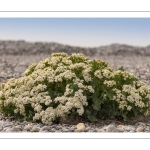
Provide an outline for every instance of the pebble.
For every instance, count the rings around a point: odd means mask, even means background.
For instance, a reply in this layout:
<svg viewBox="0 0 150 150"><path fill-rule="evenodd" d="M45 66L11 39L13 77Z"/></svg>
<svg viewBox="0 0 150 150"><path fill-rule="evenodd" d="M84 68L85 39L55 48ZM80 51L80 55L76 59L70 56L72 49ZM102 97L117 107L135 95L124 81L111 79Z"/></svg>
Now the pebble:
<svg viewBox="0 0 150 150"><path fill-rule="evenodd" d="M124 127L124 125L117 125L118 130L119 129L123 129Z"/></svg>
<svg viewBox="0 0 150 150"><path fill-rule="evenodd" d="M145 128L146 131L149 131L150 129L149 125L148 127L147 125Z"/></svg>
<svg viewBox="0 0 150 150"><path fill-rule="evenodd" d="M83 124L85 123L80 123L75 126L76 125L62 124L54 124L46 125L39 123L24 122L12 121L8 119L6 120L2 119L4 120L0 120L0 132L41 132L45 133L52 132L66 132L70 133L75 132L91 132L93 133L100 132L104 133L105 132L119 133L120 132L124 133L129 132L127 133L140 132L150 132L150 122L146 123L143 122L143 124L140 122L136 123L133 125L124 125L112 123L108 124L93 124L89 123Z"/></svg>
<svg viewBox="0 0 150 150"><path fill-rule="evenodd" d="M106 127L106 132L114 132L116 128L114 125L108 125L107 129Z"/></svg>
<svg viewBox="0 0 150 150"><path fill-rule="evenodd" d="M84 123L78 123L76 127L78 128L73 132L84 132L86 129Z"/></svg>
<svg viewBox="0 0 150 150"><path fill-rule="evenodd" d="M97 132L106 132L106 130L102 128L103 129L101 129Z"/></svg>
<svg viewBox="0 0 150 150"><path fill-rule="evenodd" d="M30 131L32 128L32 126L30 125L28 125L24 127L24 130Z"/></svg>
<svg viewBox="0 0 150 150"><path fill-rule="evenodd" d="M147 126L142 122L138 122L138 124L144 127Z"/></svg>
<svg viewBox="0 0 150 150"><path fill-rule="evenodd" d="M33 127L30 131L31 132L39 132L40 130L38 127L34 126Z"/></svg>
<svg viewBox="0 0 150 150"><path fill-rule="evenodd" d="M124 130L129 131L134 131L135 129L135 127L130 125L126 126L124 126Z"/></svg>
<svg viewBox="0 0 150 150"><path fill-rule="evenodd" d="M77 127L72 127L71 126L70 131L74 132L76 128Z"/></svg>
<svg viewBox="0 0 150 150"><path fill-rule="evenodd" d="M70 130L68 129L64 129L63 132L70 132Z"/></svg>
<svg viewBox="0 0 150 150"><path fill-rule="evenodd" d="M48 126L44 126L39 130L42 131L49 131L50 129L50 127Z"/></svg>
<svg viewBox="0 0 150 150"><path fill-rule="evenodd" d="M21 132L22 130L22 129L15 127L13 128L12 128L8 131L11 132Z"/></svg>
<svg viewBox="0 0 150 150"><path fill-rule="evenodd" d="M4 130L3 129L2 125L1 127L0 125L0 131Z"/></svg>
<svg viewBox="0 0 150 150"><path fill-rule="evenodd" d="M143 132L144 130L144 128L142 127L138 127L136 130L136 132Z"/></svg>
<svg viewBox="0 0 150 150"><path fill-rule="evenodd" d="M12 132L12 129L9 127L7 127L2 130L5 132Z"/></svg>
<svg viewBox="0 0 150 150"><path fill-rule="evenodd" d="M58 131L54 128L53 128L49 131L51 132L55 132ZM64 131L63 129L62 131Z"/></svg>

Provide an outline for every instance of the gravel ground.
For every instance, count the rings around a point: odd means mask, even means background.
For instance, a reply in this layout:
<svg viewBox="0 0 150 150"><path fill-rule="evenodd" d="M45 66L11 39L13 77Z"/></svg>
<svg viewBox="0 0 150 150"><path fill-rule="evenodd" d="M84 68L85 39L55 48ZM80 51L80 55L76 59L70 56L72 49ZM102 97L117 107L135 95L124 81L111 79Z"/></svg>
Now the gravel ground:
<svg viewBox="0 0 150 150"><path fill-rule="evenodd" d="M4 82L8 79L13 77L17 78L21 76L22 74L30 64L39 62L39 61L44 59L48 57L50 55L46 54L42 54L42 55L10 55L1 55L0 58L0 83ZM150 90L150 61L149 57L143 56L130 56L126 57L120 56L102 56L97 59L100 59L107 62L109 66L113 67L115 69L121 67L122 65L125 69L127 71L134 74L143 81L148 84ZM1 115L0 116L0 132L76 132L77 127L76 125L64 124L53 124L45 126L46 125L35 123L27 122L25 121L21 123L14 121L10 118L6 118ZM84 132L150 132L150 121L147 120L146 122L137 121L136 123L132 124L125 124L113 121L109 121L107 122L94 124L90 123L84 123L85 127ZM89 58L94 59L94 56Z"/></svg>

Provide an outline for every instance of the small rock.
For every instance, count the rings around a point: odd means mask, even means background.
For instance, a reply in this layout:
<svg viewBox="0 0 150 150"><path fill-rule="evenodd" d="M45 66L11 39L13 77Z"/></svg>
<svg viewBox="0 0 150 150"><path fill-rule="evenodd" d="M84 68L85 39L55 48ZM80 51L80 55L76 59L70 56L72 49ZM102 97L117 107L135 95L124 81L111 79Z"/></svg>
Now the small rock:
<svg viewBox="0 0 150 150"><path fill-rule="evenodd" d="M57 130L55 128L51 128L50 132L55 132Z"/></svg>
<svg viewBox="0 0 150 150"><path fill-rule="evenodd" d="M103 129L101 129L97 132L106 132L106 130L102 128Z"/></svg>
<svg viewBox="0 0 150 150"><path fill-rule="evenodd" d="M40 130L39 132L45 133L50 132L46 130L42 131Z"/></svg>
<svg viewBox="0 0 150 150"><path fill-rule="evenodd" d="M70 131L75 131L76 127L72 127L71 126Z"/></svg>
<svg viewBox="0 0 150 150"><path fill-rule="evenodd" d="M87 131L90 132L94 132L94 130L90 129L92 130Z"/></svg>
<svg viewBox="0 0 150 150"><path fill-rule="evenodd" d="M13 74L14 79L15 78L17 78L21 75L17 72Z"/></svg>
<svg viewBox="0 0 150 150"><path fill-rule="evenodd" d="M145 128L146 131L149 131L150 129L149 125L148 127L147 125Z"/></svg>
<svg viewBox="0 0 150 150"><path fill-rule="evenodd" d="M111 131L114 132L123 132L125 131L121 128L122 129L116 128L115 128Z"/></svg>
<svg viewBox="0 0 150 150"><path fill-rule="evenodd" d="M0 74L1 77L6 78L7 78L7 75L3 70Z"/></svg>
<svg viewBox="0 0 150 150"><path fill-rule="evenodd" d="M15 128L11 128L10 131L11 132L21 132L20 128L13 127Z"/></svg>
<svg viewBox="0 0 150 150"><path fill-rule="evenodd" d="M30 131L31 132L39 132L40 129L38 127L34 126Z"/></svg>
<svg viewBox="0 0 150 150"><path fill-rule="evenodd" d="M21 125L18 125L14 127L18 129L20 130L24 129L23 128Z"/></svg>
<svg viewBox="0 0 150 150"><path fill-rule="evenodd" d="M45 130L49 131L51 128L48 126L44 126L39 130L41 131L45 131Z"/></svg>
<svg viewBox="0 0 150 150"><path fill-rule="evenodd" d="M24 130L29 131L32 129L32 126L28 125L24 127Z"/></svg>
<svg viewBox="0 0 150 150"><path fill-rule="evenodd" d="M63 132L70 132L69 129L64 129Z"/></svg>
<svg viewBox="0 0 150 150"><path fill-rule="evenodd" d="M22 132L27 132L27 130L22 130Z"/></svg>
<svg viewBox="0 0 150 150"><path fill-rule="evenodd" d="M91 131L91 127L87 127L86 129L87 133L90 129Z"/></svg>
<svg viewBox="0 0 150 150"><path fill-rule="evenodd" d="M142 122L138 122L138 124L144 127L147 126Z"/></svg>
<svg viewBox="0 0 150 150"><path fill-rule="evenodd" d="M118 125L117 128L119 129L123 129L124 125Z"/></svg>
<svg viewBox="0 0 150 150"><path fill-rule="evenodd" d="M24 121L18 124L23 125L25 125L29 123L26 121Z"/></svg>
<svg viewBox="0 0 150 150"><path fill-rule="evenodd" d="M11 128L9 127L5 127L7 128L4 128L2 132L11 132Z"/></svg>
<svg viewBox="0 0 150 150"><path fill-rule="evenodd" d="M129 126L124 126L124 130L128 131L132 131L130 130L134 131L135 129L135 127L134 126L128 125Z"/></svg>
<svg viewBox="0 0 150 150"><path fill-rule="evenodd" d="M2 125L1 127L0 125L0 131L4 130L3 129Z"/></svg>
<svg viewBox="0 0 150 150"><path fill-rule="evenodd" d="M142 127L138 127L136 130L136 132L143 132L144 130L144 128Z"/></svg>
<svg viewBox="0 0 150 150"><path fill-rule="evenodd" d="M96 129L94 129L93 132L98 132L98 130Z"/></svg>
<svg viewBox="0 0 150 150"><path fill-rule="evenodd" d="M114 125L108 125L107 129L106 127L106 132L114 132L116 128Z"/></svg>
<svg viewBox="0 0 150 150"><path fill-rule="evenodd" d="M116 132L124 132L124 125L118 125L117 127L118 131Z"/></svg>
<svg viewBox="0 0 150 150"><path fill-rule="evenodd" d="M55 128L58 130L62 129L62 126L56 126Z"/></svg>
<svg viewBox="0 0 150 150"><path fill-rule="evenodd" d="M80 123L79 124L78 123L76 127L78 128L73 132L84 132L86 129L84 123Z"/></svg>
<svg viewBox="0 0 150 150"><path fill-rule="evenodd" d="M136 131L135 130L131 130L128 132L132 133Z"/></svg>
<svg viewBox="0 0 150 150"><path fill-rule="evenodd" d="M4 119L4 117L1 113L0 116L0 120Z"/></svg>

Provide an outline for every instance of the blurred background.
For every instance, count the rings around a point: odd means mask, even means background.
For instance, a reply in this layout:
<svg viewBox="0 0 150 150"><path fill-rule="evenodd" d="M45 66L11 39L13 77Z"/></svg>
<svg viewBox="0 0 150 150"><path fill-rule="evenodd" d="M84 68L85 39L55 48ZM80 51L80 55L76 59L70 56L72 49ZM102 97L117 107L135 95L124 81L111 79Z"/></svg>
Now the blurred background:
<svg viewBox="0 0 150 150"><path fill-rule="evenodd" d="M42 60L48 57L55 52L64 52L70 55L73 53L83 53L87 58L92 59L99 59L108 63L109 66L116 69L122 66L129 72L134 74L144 82L150 86L150 22L150 18L0 18L0 83L5 81L10 78L14 77L16 78L20 77L30 64L37 63Z"/></svg>
<svg viewBox="0 0 150 150"><path fill-rule="evenodd" d="M135 46L148 46L150 43L149 39L150 39L150 18L0 18L0 40L23 40L31 42L54 42L68 45L72 46L91 47L95 47L107 45L115 43L132 45Z"/></svg>

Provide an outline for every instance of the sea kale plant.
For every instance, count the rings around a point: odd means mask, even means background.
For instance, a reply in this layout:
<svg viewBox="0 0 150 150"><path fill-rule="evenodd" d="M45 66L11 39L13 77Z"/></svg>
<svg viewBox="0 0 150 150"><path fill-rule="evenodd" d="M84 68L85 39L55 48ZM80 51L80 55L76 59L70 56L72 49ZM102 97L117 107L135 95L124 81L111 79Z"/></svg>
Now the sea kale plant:
<svg viewBox="0 0 150 150"><path fill-rule="evenodd" d="M64 53L53 53L50 57L42 61L37 64L33 64L25 71L23 76L17 79L13 78L9 79L6 83L1 84L0 99L0 110L4 115L9 116L13 116L17 119L26 120L30 120L43 123L48 124L52 122L58 121L62 118L69 117L76 117L80 116L84 119L94 122L100 119L123 119L126 121L131 117L142 115L149 115L150 99L150 93L146 84L142 82L132 74L128 73L121 68L117 70L113 70L112 68L108 67L107 63L95 59L93 60L86 59L84 55L80 53L76 54L75 53L70 56Z"/></svg>

